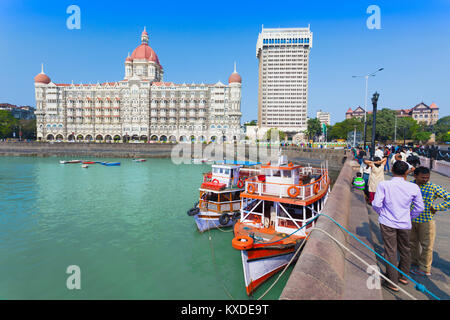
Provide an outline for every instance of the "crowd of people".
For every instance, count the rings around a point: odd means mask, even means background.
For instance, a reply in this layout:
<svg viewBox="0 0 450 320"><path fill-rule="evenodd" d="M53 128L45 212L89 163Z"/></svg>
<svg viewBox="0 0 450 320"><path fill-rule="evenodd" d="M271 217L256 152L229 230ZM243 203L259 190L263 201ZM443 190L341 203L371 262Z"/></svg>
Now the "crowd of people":
<svg viewBox="0 0 450 320"><path fill-rule="evenodd" d="M431 276L431 269L434 243L436 234L435 214L439 211L444 211L450 207L450 193L443 187L431 182L430 177L431 168L421 166L419 156L410 147L386 145L377 147L370 161L368 151L361 148L353 148L354 158L360 164L360 169L353 181L354 188L363 190L367 202L379 216L378 220L384 247L384 257L393 265L407 275ZM395 292L399 291L398 282L407 286L408 280L404 275L388 264L386 270L386 276L395 286L388 282L383 282L384 286ZM436 198L444 199L440 204L435 203ZM412 182L407 180L408 175L414 175ZM385 175L393 177L385 180Z"/></svg>

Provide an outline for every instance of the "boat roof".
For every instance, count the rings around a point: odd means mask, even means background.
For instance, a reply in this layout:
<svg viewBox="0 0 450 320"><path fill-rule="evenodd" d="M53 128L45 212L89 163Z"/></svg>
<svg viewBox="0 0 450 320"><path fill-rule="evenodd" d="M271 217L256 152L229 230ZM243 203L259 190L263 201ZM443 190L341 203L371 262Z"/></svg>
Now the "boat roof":
<svg viewBox="0 0 450 320"><path fill-rule="evenodd" d="M260 162L245 161L229 160L223 160L223 162L218 164L223 164L240 165L253 166L261 164Z"/></svg>

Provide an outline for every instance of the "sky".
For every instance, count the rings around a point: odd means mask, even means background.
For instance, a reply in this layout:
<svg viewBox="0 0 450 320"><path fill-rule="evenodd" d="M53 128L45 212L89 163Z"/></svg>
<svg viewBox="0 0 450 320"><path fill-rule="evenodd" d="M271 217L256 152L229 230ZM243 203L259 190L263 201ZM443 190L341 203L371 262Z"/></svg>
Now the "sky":
<svg viewBox="0 0 450 320"><path fill-rule="evenodd" d="M227 83L235 61L242 80L241 123L257 118L258 83L258 60L256 56L256 41L261 28L310 27L313 34L313 46L310 52L309 79L308 116L314 118L318 109L331 113L331 123L344 120L346 110L365 104L365 79L351 76L369 74L381 68L385 69L369 79L369 97L367 103L371 109L370 98L375 91L380 93L378 108L410 108L423 101L427 104L436 103L440 108L440 117L450 115L450 0L405 1L401 0L377 1L262 1L235 0L219 1L68 1L0 0L0 103L35 106L33 77L40 72L42 62L46 74L56 83L91 83L120 81L124 76L124 60L140 43L140 35L145 25L149 35L149 45L154 49L164 69L164 80L177 83ZM72 4L79 6L81 13L81 29L68 29L66 23L71 14L65 11ZM380 8L380 29L369 29L366 25L372 14L366 11L371 4Z"/></svg>

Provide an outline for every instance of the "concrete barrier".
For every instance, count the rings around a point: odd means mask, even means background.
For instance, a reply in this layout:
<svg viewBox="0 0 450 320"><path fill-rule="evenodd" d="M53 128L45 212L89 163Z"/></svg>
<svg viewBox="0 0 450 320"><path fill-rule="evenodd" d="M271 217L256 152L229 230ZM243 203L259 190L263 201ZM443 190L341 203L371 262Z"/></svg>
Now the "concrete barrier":
<svg viewBox="0 0 450 320"><path fill-rule="evenodd" d="M335 300L340 299L363 300L377 300L382 299L381 287L368 285L369 274L366 266L344 250L330 238L319 231L313 231L300 256L280 297L281 300ZM322 212L330 216L355 235L370 247L372 242L367 208L362 191L353 189L351 185L352 178L355 176L356 170L352 168L354 161L348 159L345 163L331 193L330 194ZM316 226L326 231L372 265L377 265L375 254L371 252L361 244L341 230L336 224L326 217L319 217Z"/></svg>
<svg viewBox="0 0 450 320"><path fill-rule="evenodd" d="M433 160L432 167L432 171L439 173L448 177L450 177L450 162L449 162L442 160ZM430 159L422 156L420 156L420 161L422 166L424 166L428 168L430 167Z"/></svg>

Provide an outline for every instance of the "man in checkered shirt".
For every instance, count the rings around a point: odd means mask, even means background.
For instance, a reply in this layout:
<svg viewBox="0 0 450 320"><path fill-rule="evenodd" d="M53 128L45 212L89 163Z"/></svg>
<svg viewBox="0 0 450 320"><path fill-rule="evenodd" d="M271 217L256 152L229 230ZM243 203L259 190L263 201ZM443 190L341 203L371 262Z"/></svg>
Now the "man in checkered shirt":
<svg viewBox="0 0 450 320"><path fill-rule="evenodd" d="M430 176L430 170L422 166L414 170L415 182L419 187L422 194L424 205L424 211L416 218L412 219L412 227L410 236L410 240L412 267L412 273L418 275L431 276L431 270L433 251L433 247L436 234L436 227L434 218L434 214L438 211L444 211L450 207L450 194L441 186L429 182ZM440 204L433 204L434 200L439 197L445 200Z"/></svg>

